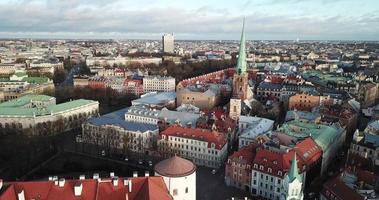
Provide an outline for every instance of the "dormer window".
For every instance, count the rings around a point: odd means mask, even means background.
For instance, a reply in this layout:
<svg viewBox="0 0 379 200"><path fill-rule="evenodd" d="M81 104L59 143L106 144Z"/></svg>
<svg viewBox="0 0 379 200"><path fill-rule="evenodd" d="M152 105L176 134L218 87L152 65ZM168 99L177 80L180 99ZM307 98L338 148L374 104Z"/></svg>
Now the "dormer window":
<svg viewBox="0 0 379 200"><path fill-rule="evenodd" d="M282 176L282 172L280 171L278 171L278 176Z"/></svg>
<svg viewBox="0 0 379 200"><path fill-rule="evenodd" d="M254 168L258 168L258 165L256 164L254 164Z"/></svg>
<svg viewBox="0 0 379 200"><path fill-rule="evenodd" d="M270 168L268 168L268 173L272 173L272 169Z"/></svg>
<svg viewBox="0 0 379 200"><path fill-rule="evenodd" d="M264 169L263 165L260 165L260 170L263 170Z"/></svg>
<svg viewBox="0 0 379 200"><path fill-rule="evenodd" d="M277 165L277 161L273 161L273 164Z"/></svg>

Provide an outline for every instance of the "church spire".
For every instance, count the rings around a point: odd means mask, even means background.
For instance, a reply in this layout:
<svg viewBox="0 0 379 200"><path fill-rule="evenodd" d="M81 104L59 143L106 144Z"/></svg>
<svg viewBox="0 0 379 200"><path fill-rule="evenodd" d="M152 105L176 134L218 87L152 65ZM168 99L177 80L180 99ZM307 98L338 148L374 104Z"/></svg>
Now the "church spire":
<svg viewBox="0 0 379 200"><path fill-rule="evenodd" d="M239 51L238 59L237 64L237 73L240 75L245 73L247 68L246 55L245 35L245 17L243 20L243 24L241 36Z"/></svg>
<svg viewBox="0 0 379 200"><path fill-rule="evenodd" d="M291 167L288 175L289 177L289 181L291 182L296 179L300 180L301 182L301 178L298 171L297 159L296 158L296 154L295 152L293 159L291 163Z"/></svg>

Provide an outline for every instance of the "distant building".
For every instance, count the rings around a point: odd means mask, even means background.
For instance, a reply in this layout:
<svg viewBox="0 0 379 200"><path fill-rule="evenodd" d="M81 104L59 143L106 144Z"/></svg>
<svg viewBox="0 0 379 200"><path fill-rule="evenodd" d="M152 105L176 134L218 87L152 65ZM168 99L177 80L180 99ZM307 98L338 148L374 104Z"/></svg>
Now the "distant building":
<svg viewBox="0 0 379 200"><path fill-rule="evenodd" d="M210 109L216 106L220 103L222 98L222 94L228 92L226 91L230 91L230 87L226 85L214 84L211 84L207 85L192 85L178 91L177 92L177 106L181 106L183 104L190 104L195 106L201 109L207 108Z"/></svg>
<svg viewBox="0 0 379 200"><path fill-rule="evenodd" d="M375 105L376 102L379 98L379 84L377 83L367 83L363 84L359 84L358 97L358 99L357 99L361 104L363 108L367 108L367 107Z"/></svg>
<svg viewBox="0 0 379 200"><path fill-rule="evenodd" d="M152 76L148 76L143 78L143 88L145 93L152 92L170 92L175 91L175 78L171 77Z"/></svg>
<svg viewBox="0 0 379 200"><path fill-rule="evenodd" d="M191 160L196 164L201 166L205 166L213 168L219 168L224 162L226 158L227 154L227 141L223 134L218 132L201 129L187 128L182 127L173 125L169 127L165 130L160 133L160 137L158 141L158 146L159 152L163 155L173 155L175 154Z"/></svg>
<svg viewBox="0 0 379 200"><path fill-rule="evenodd" d="M125 79L124 84L124 88L126 93L131 94L135 94L133 95L139 96L143 94L144 93L143 88L142 80L137 80Z"/></svg>
<svg viewBox="0 0 379 200"><path fill-rule="evenodd" d="M166 53L174 53L175 46L174 43L174 35L172 34L165 34L162 36L162 40L163 52Z"/></svg>
<svg viewBox="0 0 379 200"><path fill-rule="evenodd" d="M77 76L73 78L73 81L74 87L87 87L89 84L89 77L87 76Z"/></svg>
<svg viewBox="0 0 379 200"><path fill-rule="evenodd" d="M333 105L341 102L337 101L337 100L327 96L319 96L304 94L298 94L291 96L289 99L289 106L288 106L290 110L295 110L308 111L312 111L312 109L318 107L322 105Z"/></svg>
<svg viewBox="0 0 379 200"><path fill-rule="evenodd" d="M376 120L371 122L363 132L360 132L358 129L354 134L353 140L352 142L349 151L350 153L357 154L362 157L371 160L373 165L375 166L379 166L379 120Z"/></svg>
<svg viewBox="0 0 379 200"><path fill-rule="evenodd" d="M151 92L143 95L138 99L132 100L132 106L135 106L140 105L152 108L161 109L165 107L170 108L174 108L176 107L175 103L176 97L176 93L174 92L158 92L160 93L155 92Z"/></svg>

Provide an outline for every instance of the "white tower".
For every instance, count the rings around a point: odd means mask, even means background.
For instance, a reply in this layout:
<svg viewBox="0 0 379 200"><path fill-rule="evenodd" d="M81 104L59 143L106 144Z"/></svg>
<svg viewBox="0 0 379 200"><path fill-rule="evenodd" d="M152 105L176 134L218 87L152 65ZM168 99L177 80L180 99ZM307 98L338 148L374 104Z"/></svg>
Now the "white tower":
<svg viewBox="0 0 379 200"><path fill-rule="evenodd" d="M241 110L242 104L241 99L231 98L233 99L230 99L229 116L234 120L238 120L241 114Z"/></svg>
<svg viewBox="0 0 379 200"><path fill-rule="evenodd" d="M196 200L196 166L190 161L179 157L175 155L174 157L164 160L158 163L154 168L156 176L162 176L165 183L168 189L170 194L172 195L174 200Z"/></svg>
<svg viewBox="0 0 379 200"><path fill-rule="evenodd" d="M290 171L285 175L283 183L283 187L282 191L281 200L303 200L303 177L299 174L296 156L296 152L295 154L292 161Z"/></svg>

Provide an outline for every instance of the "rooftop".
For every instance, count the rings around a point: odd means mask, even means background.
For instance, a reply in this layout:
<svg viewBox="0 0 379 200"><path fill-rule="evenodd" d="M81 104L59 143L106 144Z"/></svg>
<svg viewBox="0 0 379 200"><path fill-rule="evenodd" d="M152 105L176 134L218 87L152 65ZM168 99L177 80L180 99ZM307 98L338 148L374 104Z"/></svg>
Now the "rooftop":
<svg viewBox="0 0 379 200"><path fill-rule="evenodd" d="M160 162L155 165L154 170L160 175L168 177L180 177L187 176L193 174L196 170L196 166L190 161L175 155L175 156L172 157L168 159L164 160Z"/></svg>
<svg viewBox="0 0 379 200"><path fill-rule="evenodd" d="M100 181L95 179L75 180L65 180L62 186L55 184L55 181L42 181L20 182L15 182L5 183L6 188L2 194L0 194L0 199L9 200L16 200L19 192L24 191L25 199L58 200L56 199L73 200L110 200L108 199L117 200L124 200L125 198L131 200L171 200L173 199L168 190L162 178L160 177L137 177L133 178L115 178L117 185L114 184L113 179L107 178ZM81 187L79 196L74 195L77 186ZM132 184L130 192L129 188L129 184Z"/></svg>

